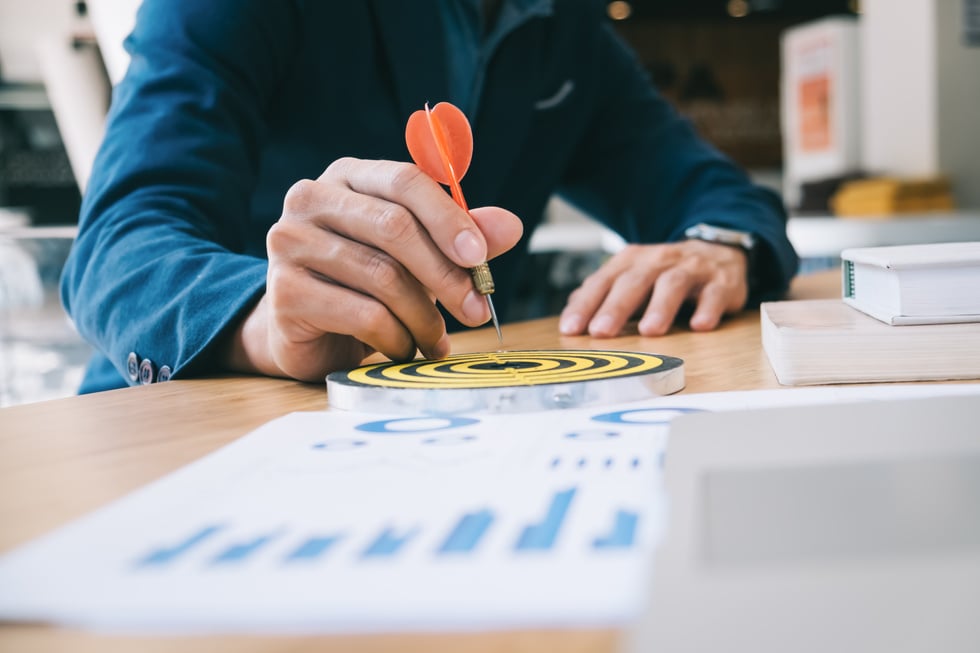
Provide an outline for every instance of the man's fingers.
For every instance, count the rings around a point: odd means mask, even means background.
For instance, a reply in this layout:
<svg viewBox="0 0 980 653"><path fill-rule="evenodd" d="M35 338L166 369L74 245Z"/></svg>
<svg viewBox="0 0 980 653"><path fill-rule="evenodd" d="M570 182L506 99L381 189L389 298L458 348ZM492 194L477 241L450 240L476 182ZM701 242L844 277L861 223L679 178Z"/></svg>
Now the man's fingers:
<svg viewBox="0 0 980 653"><path fill-rule="evenodd" d="M416 347L414 339L401 322L380 302L348 288L324 283L305 269L282 266L270 270L268 300L273 321L278 333L291 345L304 345L317 340L326 332L352 336L395 360L405 360L414 357Z"/></svg>
<svg viewBox="0 0 980 653"><path fill-rule="evenodd" d="M689 322L691 329L695 331L709 331L717 327L725 311L730 290L722 283L716 281L705 285L698 297L696 308Z"/></svg>
<svg viewBox="0 0 980 653"><path fill-rule="evenodd" d="M725 314L738 311L744 306L747 300L748 291L747 284L740 282L742 278L734 276L729 270L715 276L702 290L698 298L697 308L691 318L690 323L691 328L696 331L707 331L716 328Z"/></svg>
<svg viewBox="0 0 980 653"><path fill-rule="evenodd" d="M583 334L605 298L614 279L614 275L609 273L608 264L585 279L580 287L571 293L559 321L559 330L562 335L570 336Z"/></svg>
<svg viewBox="0 0 980 653"><path fill-rule="evenodd" d="M287 252L292 267L306 269L318 276L323 285L334 283L356 291L363 295L375 298L388 308L410 333L419 349L428 357L440 357L449 353L444 321L427 290L393 257L382 251L352 240L326 229L317 228L302 222L281 221L270 230L266 243L270 252Z"/></svg>
<svg viewBox="0 0 980 653"><path fill-rule="evenodd" d="M632 245L617 254L592 275L570 297L559 321L559 330L564 335L580 335L587 330L593 337L612 337L618 335L627 321L646 303L646 309L638 324L639 333L644 336L658 336L667 333L685 300L699 297L698 308L692 317L691 326L696 330L714 329L726 311L736 311L746 302L745 256L728 246L691 241L658 245Z"/></svg>
<svg viewBox="0 0 980 653"><path fill-rule="evenodd" d="M661 274L657 280L648 306L638 325L639 333L644 336L657 336L665 334L670 328L676 315L682 304L704 281L698 272L689 270L683 267L672 267Z"/></svg>
<svg viewBox="0 0 980 653"><path fill-rule="evenodd" d="M327 169L321 179L337 175L356 193L385 199L407 210L424 229L440 251L458 266L469 268L485 262L487 258L487 244L481 232L467 213L459 207L440 185L413 164L387 161L368 161L346 158L337 161ZM401 215L394 215L387 227L397 230L392 236L397 240L404 225Z"/></svg>
<svg viewBox="0 0 980 653"><path fill-rule="evenodd" d="M625 270L616 278L595 315L590 321L588 327L589 334L594 337L613 337L619 335L627 321L642 307L649 301L656 277L656 270L638 266Z"/></svg>
<svg viewBox="0 0 980 653"><path fill-rule="evenodd" d="M618 253L582 282L580 287L571 294L559 322L559 330L562 335L580 335L586 332L595 337L610 337L618 334L627 320L640 308L649 297L652 288L665 264L662 247L631 245Z"/></svg>
<svg viewBox="0 0 980 653"><path fill-rule="evenodd" d="M338 253L334 257L317 259L312 269L323 277L365 295L374 297L389 309L410 333L420 351L427 357L438 358L448 354L448 342L444 320L423 286L400 264L386 253L330 234L324 241L340 241L332 249Z"/></svg>
<svg viewBox="0 0 980 653"><path fill-rule="evenodd" d="M490 316L485 302L474 289L469 273L451 260L440 250L414 214L400 204L376 197L346 191L338 194L330 181L302 189L311 198L296 203L299 207L312 206L309 220L322 230L334 232L344 237L385 253L396 261L426 288L462 323L474 326L486 322ZM359 288L368 294L378 297L377 280L368 277ZM408 301L405 297L394 297L394 302ZM449 197L437 188L444 201Z"/></svg>

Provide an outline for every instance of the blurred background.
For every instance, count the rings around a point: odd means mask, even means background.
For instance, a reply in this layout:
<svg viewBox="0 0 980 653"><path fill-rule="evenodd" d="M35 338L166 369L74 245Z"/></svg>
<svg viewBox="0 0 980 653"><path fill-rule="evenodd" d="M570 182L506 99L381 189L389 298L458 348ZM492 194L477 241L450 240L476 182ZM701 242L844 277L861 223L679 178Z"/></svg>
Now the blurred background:
<svg viewBox="0 0 980 653"><path fill-rule="evenodd" d="M745 167L755 180L780 192L791 212L790 237L803 259L802 273L836 266L843 247L980 239L980 0L616 0L607 4L608 19L633 46L658 87L708 140ZM113 84L123 77L128 61L121 42L131 28L140 0L0 0L0 407L73 394L89 351L64 315L57 298L57 278L75 232L80 199L102 131ZM546 222L532 237L536 273L529 276L511 320L558 313L568 292L623 242L557 199L550 205Z"/></svg>

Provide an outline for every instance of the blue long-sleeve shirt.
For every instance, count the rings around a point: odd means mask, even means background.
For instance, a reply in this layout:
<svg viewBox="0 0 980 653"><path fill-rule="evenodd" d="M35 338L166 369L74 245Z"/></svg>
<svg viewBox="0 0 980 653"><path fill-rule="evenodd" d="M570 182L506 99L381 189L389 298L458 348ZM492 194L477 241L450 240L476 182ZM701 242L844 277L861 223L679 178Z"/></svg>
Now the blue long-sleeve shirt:
<svg viewBox="0 0 980 653"><path fill-rule="evenodd" d="M153 361L144 382L166 369L166 376L183 377L218 371L214 345L233 329L264 292L267 267L264 235L281 214L284 192L300 178L316 178L329 163L343 156L410 161L403 137L406 118L418 108L450 98L450 66L440 0L363 0L347 3L288 0L144 0L127 47L133 59L124 80L115 88L107 129L83 203L79 234L62 279L62 299L81 334L99 350L81 390L90 391L139 382L132 361ZM507 2L502 10L521 13L486 55L480 92L467 111L474 130L474 158L462 185L470 206L496 205L511 209L525 221L525 238L511 251L491 263L498 290L494 299L503 314L521 273L529 239L551 194L559 193L632 241L650 243L682 239L685 228L700 221L754 232L761 241L759 293L783 291L796 269L797 258L785 235L785 215L777 196L751 184L737 166L701 140L652 87L637 60L603 18L604 3L597 0Z"/></svg>

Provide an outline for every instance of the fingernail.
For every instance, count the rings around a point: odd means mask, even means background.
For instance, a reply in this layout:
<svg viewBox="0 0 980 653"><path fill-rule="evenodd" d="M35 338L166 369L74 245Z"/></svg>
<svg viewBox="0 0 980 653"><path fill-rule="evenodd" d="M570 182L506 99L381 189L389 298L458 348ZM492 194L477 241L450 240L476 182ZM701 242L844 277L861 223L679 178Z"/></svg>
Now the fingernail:
<svg viewBox="0 0 980 653"><path fill-rule="evenodd" d="M466 267L474 267L483 263L486 261L486 248L473 232L468 230L464 230L458 234L454 242L455 248L461 264Z"/></svg>
<svg viewBox="0 0 980 653"><path fill-rule="evenodd" d="M643 318L638 325L638 330L642 335L652 333L660 333L663 329L663 318L661 314L657 313L650 313Z"/></svg>
<svg viewBox="0 0 980 653"><path fill-rule="evenodd" d="M572 313L561 317L559 325L559 330L561 334L568 335L580 335L584 326L584 321L581 315Z"/></svg>
<svg viewBox="0 0 980 653"><path fill-rule="evenodd" d="M612 335L613 327L614 326L612 317L607 315L600 315L591 322L589 326L589 330L591 334L599 336L608 335Z"/></svg>
<svg viewBox="0 0 980 653"><path fill-rule="evenodd" d="M711 330L717 325L710 316L704 315L694 315L690 321L691 328L696 331L706 331Z"/></svg>
<svg viewBox="0 0 980 653"><path fill-rule="evenodd" d="M481 324L485 322L489 319L489 311L485 298L475 291L471 291L467 295L462 304L462 310L465 317L473 324Z"/></svg>

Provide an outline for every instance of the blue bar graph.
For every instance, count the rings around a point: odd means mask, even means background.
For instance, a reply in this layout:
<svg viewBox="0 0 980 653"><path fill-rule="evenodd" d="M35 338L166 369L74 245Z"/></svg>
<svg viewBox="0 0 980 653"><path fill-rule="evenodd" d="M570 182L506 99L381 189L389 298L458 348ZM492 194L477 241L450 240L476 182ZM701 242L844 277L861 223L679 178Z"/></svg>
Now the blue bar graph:
<svg viewBox="0 0 980 653"><path fill-rule="evenodd" d="M638 514L628 511L618 510L611 530L608 534L596 538L593 543L594 549L609 549L628 548L633 545L635 537L638 518Z"/></svg>
<svg viewBox="0 0 980 653"><path fill-rule="evenodd" d="M520 551L543 550L551 549L555 543L561 526L576 491L574 487L554 495L547 513L541 522L525 527L520 536L516 545L516 550Z"/></svg>
<svg viewBox="0 0 980 653"><path fill-rule="evenodd" d="M232 545L218 555L212 560L212 564L223 564L238 563L243 561L278 536L278 533L273 533L260 536L248 541Z"/></svg>
<svg viewBox="0 0 980 653"><path fill-rule="evenodd" d="M311 537L299 546L286 557L286 562L298 562L315 560L331 548L343 537L335 534L330 536L325 536Z"/></svg>
<svg viewBox="0 0 980 653"><path fill-rule="evenodd" d="M417 529L413 529L399 536L393 528L387 528L366 548L362 554L362 558L383 557L394 556L416 533Z"/></svg>
<svg viewBox="0 0 980 653"><path fill-rule="evenodd" d="M167 548L162 548L152 552L138 562L138 566L162 566L170 563L222 529L224 527L217 525L211 525L202 529L179 544L173 547Z"/></svg>
<svg viewBox="0 0 980 653"><path fill-rule="evenodd" d="M465 514L457 523L437 551L441 554L456 553L469 553L475 550L483 536L487 531L494 520L493 514L490 510L484 509L477 512Z"/></svg>

